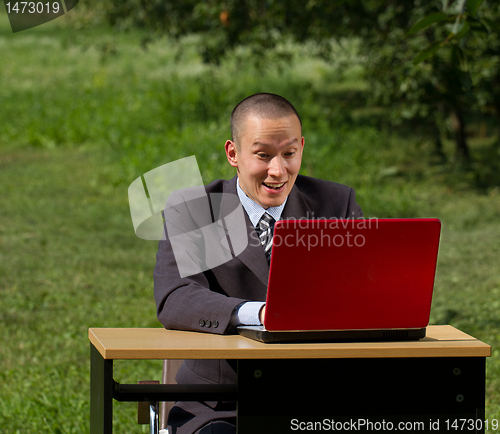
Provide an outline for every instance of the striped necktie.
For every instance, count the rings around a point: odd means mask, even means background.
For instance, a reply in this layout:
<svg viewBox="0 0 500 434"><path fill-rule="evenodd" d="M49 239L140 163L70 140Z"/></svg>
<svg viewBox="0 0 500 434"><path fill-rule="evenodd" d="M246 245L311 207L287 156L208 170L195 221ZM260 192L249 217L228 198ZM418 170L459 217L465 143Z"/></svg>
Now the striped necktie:
<svg viewBox="0 0 500 434"><path fill-rule="evenodd" d="M275 220L271 215L265 212L259 221L257 229L258 235L259 233L259 238L267 258L268 262L270 261L272 247L273 231Z"/></svg>

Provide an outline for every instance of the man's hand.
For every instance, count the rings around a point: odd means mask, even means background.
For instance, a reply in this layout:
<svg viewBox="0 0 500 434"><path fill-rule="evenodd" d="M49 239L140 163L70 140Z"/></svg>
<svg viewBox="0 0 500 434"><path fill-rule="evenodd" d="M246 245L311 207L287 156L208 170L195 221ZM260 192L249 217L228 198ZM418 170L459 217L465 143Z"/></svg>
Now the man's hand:
<svg viewBox="0 0 500 434"><path fill-rule="evenodd" d="M265 311L266 307L265 304L264 304L260 311L259 315L259 319L262 325L264 322Z"/></svg>

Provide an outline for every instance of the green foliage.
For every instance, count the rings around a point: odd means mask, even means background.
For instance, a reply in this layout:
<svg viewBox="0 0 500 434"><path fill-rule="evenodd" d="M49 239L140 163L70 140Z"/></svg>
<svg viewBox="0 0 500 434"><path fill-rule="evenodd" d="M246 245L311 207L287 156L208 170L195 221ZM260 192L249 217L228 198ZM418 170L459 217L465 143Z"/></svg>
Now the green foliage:
<svg viewBox="0 0 500 434"><path fill-rule="evenodd" d="M415 119L427 125L437 144L438 153L442 136L448 133L446 125L451 125L456 144L456 157L460 160L469 160L470 154L465 131L469 108L494 111L495 116L500 117L496 102L500 87L494 78L487 82L472 64L485 63L494 56L498 58L497 36L499 25L498 5L490 0L451 0L433 1L411 0L403 2L396 0L291 1L286 2L254 0L220 2L213 0L199 3L194 1L127 0L122 2L109 3L104 10L111 24L120 27L140 26L156 33L165 33L178 37L186 34L201 33L205 36L198 49L204 61L219 64L230 54L245 46L253 54L252 61L262 67L272 51L279 61L291 60L294 54L286 46L286 41L309 42L312 54L335 62L331 41L345 37L358 37L362 40L361 53L365 60L366 77L371 83L372 101L390 108L393 120L398 123L408 119ZM496 103L485 106L484 88L489 90ZM496 65L492 65L492 77L497 75Z"/></svg>
<svg viewBox="0 0 500 434"><path fill-rule="evenodd" d="M471 14L474 18L477 14L479 8L483 2L485 0L467 0L466 5L467 10L471 13Z"/></svg>
<svg viewBox="0 0 500 434"><path fill-rule="evenodd" d="M417 55L413 61L413 65L417 65L421 62L434 54L442 45L442 43L438 41L434 41L430 46L422 51Z"/></svg>
<svg viewBox="0 0 500 434"><path fill-rule="evenodd" d="M429 15L423 18L413 25L406 35L409 36L417 32L426 28L432 24L443 21L448 19L448 16L443 12L437 12Z"/></svg>
<svg viewBox="0 0 500 434"><path fill-rule="evenodd" d="M485 110L484 100L480 97L483 87L487 87L493 97L500 91L492 80L488 81L482 79L479 64L491 61L493 53L498 54L497 34L486 29L485 22L496 22L500 19L498 8L489 2L466 2L461 0L453 2L443 2L443 10L436 13L436 4L432 2L408 2L408 9L404 9L395 3L389 3L384 13L385 20L379 19L362 46L367 59L366 75L373 88L372 101L390 107L393 121L399 123L406 119L416 120L427 128L436 138L436 152L440 152L441 138L451 133L456 143L456 157L466 160L470 157L465 129L472 110ZM494 75L497 70L496 65L490 64L490 72ZM490 108L490 112L497 118L500 112ZM409 31L404 30L413 23Z"/></svg>

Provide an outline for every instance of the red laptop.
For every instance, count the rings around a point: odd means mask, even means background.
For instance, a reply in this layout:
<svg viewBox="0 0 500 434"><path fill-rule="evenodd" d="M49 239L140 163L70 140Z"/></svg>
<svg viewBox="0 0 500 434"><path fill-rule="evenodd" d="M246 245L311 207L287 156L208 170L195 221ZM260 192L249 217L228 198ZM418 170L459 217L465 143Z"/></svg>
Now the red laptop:
<svg viewBox="0 0 500 434"><path fill-rule="evenodd" d="M281 220L275 224L264 324L260 327L246 326L238 328L239 334L265 342L300 341L330 341L395 340L418 339L424 337L429 320L439 242L441 224L438 219L370 219L305 220Z"/></svg>

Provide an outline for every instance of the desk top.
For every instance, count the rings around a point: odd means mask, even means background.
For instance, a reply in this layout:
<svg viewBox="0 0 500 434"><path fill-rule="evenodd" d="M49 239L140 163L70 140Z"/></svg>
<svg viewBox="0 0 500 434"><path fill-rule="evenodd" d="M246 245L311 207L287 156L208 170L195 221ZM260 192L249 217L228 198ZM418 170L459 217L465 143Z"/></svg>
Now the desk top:
<svg viewBox="0 0 500 434"><path fill-rule="evenodd" d="M311 358L384 358L429 357L487 357L491 355L490 346L448 325L442 326L427 326L427 336L419 341L330 343L280 344L261 343L238 335L219 335L204 333L170 330L159 328L89 328L89 340L105 359L248 359Z"/></svg>

